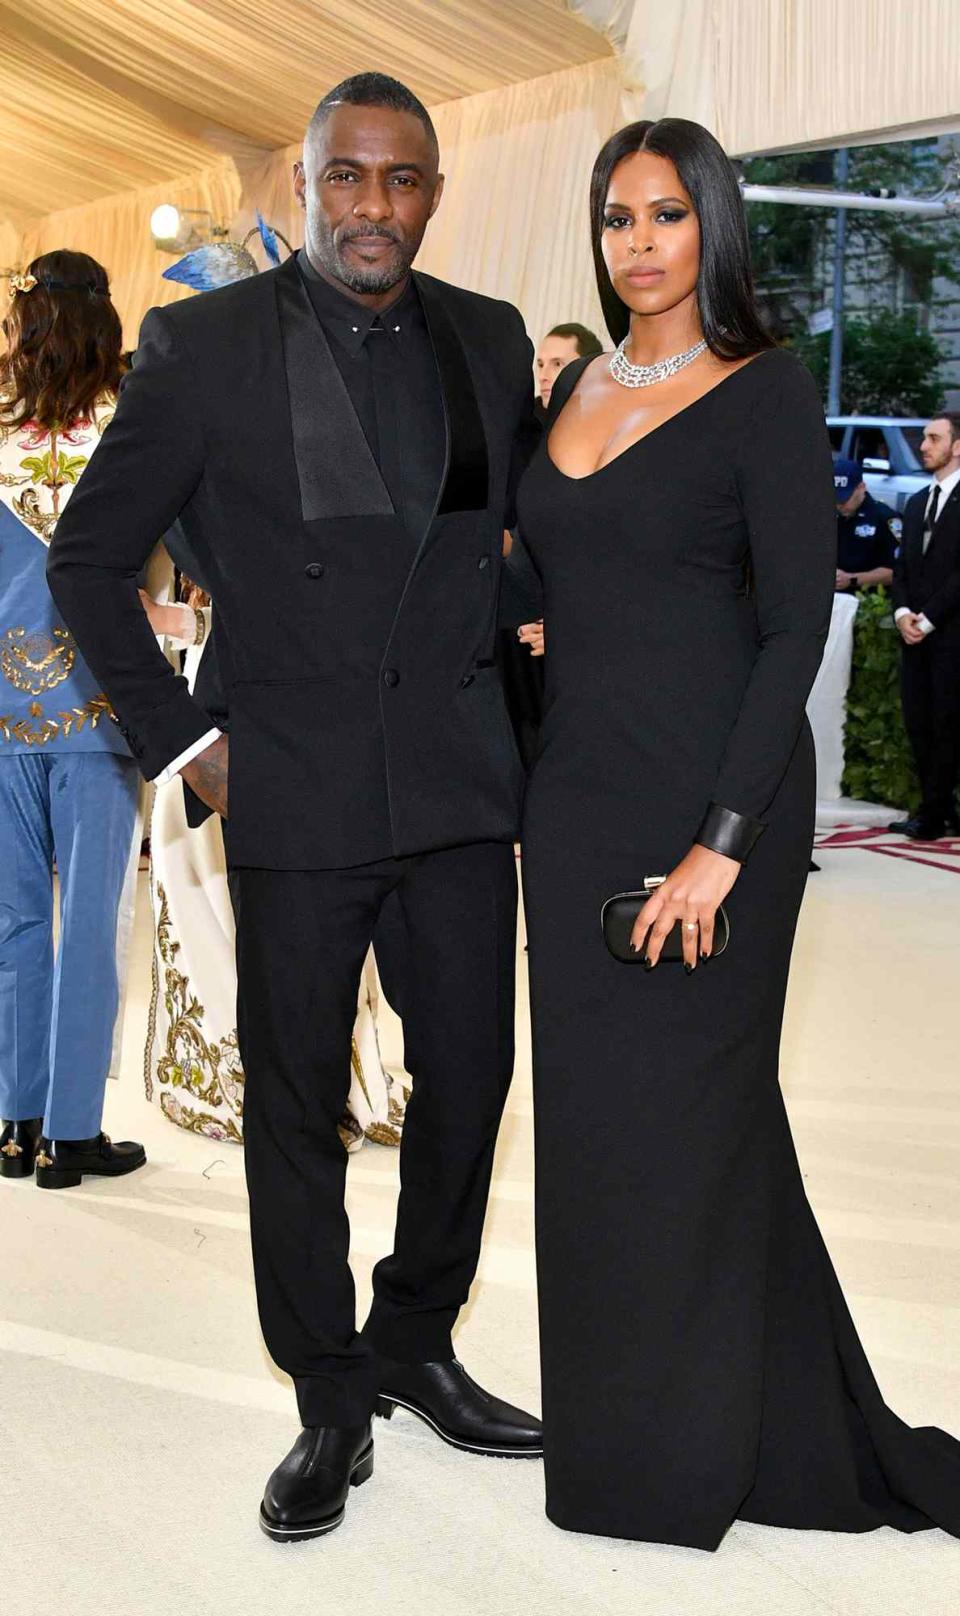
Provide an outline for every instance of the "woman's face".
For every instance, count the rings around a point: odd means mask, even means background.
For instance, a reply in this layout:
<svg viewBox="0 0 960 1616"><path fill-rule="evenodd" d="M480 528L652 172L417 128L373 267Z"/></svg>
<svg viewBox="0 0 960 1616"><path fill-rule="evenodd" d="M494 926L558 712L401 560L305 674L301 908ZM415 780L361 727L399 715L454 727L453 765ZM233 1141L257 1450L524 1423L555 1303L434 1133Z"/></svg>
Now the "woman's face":
<svg viewBox="0 0 960 1616"><path fill-rule="evenodd" d="M614 290L631 311L645 315L659 314L672 309L695 294L700 262L700 234L698 220L672 161L643 150L621 161L612 173L605 206L601 250Z"/></svg>

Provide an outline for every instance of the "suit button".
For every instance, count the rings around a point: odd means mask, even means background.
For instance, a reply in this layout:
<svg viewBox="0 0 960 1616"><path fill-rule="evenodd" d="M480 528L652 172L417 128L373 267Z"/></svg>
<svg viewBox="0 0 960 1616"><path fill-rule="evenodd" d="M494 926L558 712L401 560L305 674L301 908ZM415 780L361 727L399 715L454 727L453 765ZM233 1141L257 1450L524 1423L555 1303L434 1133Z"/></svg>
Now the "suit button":
<svg viewBox="0 0 960 1616"><path fill-rule="evenodd" d="M400 673L395 669L389 668L384 670L383 677L384 682L387 687L392 689L397 687L400 681Z"/></svg>
<svg viewBox="0 0 960 1616"><path fill-rule="evenodd" d="M485 570L489 565L489 556L481 556L478 562L478 566L479 570Z"/></svg>
<svg viewBox="0 0 960 1616"><path fill-rule="evenodd" d="M475 676L472 672L460 678L460 689L467 689L474 681Z"/></svg>
<svg viewBox="0 0 960 1616"><path fill-rule="evenodd" d="M312 579L318 579L323 576L325 570L323 564L316 562L307 565L305 570L306 576Z"/></svg>

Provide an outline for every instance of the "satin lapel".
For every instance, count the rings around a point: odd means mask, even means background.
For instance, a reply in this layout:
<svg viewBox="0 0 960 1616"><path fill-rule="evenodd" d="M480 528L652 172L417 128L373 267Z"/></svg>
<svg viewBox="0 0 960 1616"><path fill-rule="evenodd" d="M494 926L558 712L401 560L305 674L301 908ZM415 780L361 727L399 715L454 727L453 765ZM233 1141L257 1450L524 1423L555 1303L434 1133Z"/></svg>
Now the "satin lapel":
<svg viewBox="0 0 960 1616"><path fill-rule="evenodd" d="M443 394L447 427L447 439L444 478L436 511L437 515L455 511L486 510L489 498L489 467L487 441L475 383L463 344L444 303L441 284L415 272L414 277L435 351Z"/></svg>
<svg viewBox="0 0 960 1616"><path fill-rule="evenodd" d="M294 261L276 276L275 283L290 412L291 429L303 520L310 521L334 518L394 515L394 507Z"/></svg>

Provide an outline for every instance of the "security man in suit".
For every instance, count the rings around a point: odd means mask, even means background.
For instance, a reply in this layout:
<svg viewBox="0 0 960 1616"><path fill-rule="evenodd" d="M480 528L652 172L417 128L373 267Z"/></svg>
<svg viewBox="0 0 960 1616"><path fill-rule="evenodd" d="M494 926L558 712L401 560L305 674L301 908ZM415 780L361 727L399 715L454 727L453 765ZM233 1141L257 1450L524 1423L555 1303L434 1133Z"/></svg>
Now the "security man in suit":
<svg viewBox="0 0 960 1616"><path fill-rule="evenodd" d="M918 491L905 506L902 547L894 569L893 595L896 621L902 640L902 690L904 719L915 757L923 795L919 807L907 820L894 822L889 828L916 840L933 840L958 827L954 796L960 765L960 414L945 412L932 419L925 429L920 452L925 469L933 475L929 488Z"/></svg>
<svg viewBox="0 0 960 1616"><path fill-rule="evenodd" d="M497 1132L512 1070L517 891L514 852L524 780L495 663L503 531L512 524L514 485L540 434L533 414L532 349L517 310L410 270L442 188L436 135L428 112L408 89L381 74L361 74L328 92L310 123L294 186L306 216L306 248L275 270L149 314L115 420L59 527L49 560L49 586L109 696L131 749L148 779L179 770L199 805L221 812L238 936L238 1029L245 1076L245 1152L260 1319L272 1356L295 1380L303 1433L266 1485L259 1523L277 1541L319 1536L341 1523L349 1490L373 1473L372 1413L408 1408L457 1449L512 1457L542 1454L540 1421L477 1388L452 1353L451 1331L475 1273ZM358 1334L344 1197L346 1157L336 1128L349 1087L351 1034L360 972L383 905L398 896L409 946L403 989L406 1050L415 1085L405 1121L395 1252L376 1266L372 1314ZM216 600L217 710L208 709L202 667L193 697L157 649L137 597L135 576L154 540L178 519L189 574Z"/></svg>
<svg viewBox="0 0 960 1616"><path fill-rule="evenodd" d="M902 533L902 520L890 506L874 498L866 489L861 463L838 457L834 462L834 477L838 522L837 592L852 592L861 587L888 586L892 583L894 562Z"/></svg>

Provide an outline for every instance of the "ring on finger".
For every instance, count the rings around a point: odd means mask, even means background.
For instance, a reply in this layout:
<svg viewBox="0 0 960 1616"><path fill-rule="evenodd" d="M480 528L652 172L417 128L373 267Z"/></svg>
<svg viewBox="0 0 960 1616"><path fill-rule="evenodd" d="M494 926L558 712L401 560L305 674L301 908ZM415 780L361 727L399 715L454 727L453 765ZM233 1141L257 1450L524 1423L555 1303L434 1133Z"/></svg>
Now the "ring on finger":
<svg viewBox="0 0 960 1616"><path fill-rule="evenodd" d="M691 932L695 931L697 927L696 923L690 922L686 922L685 927L686 931Z"/></svg>

